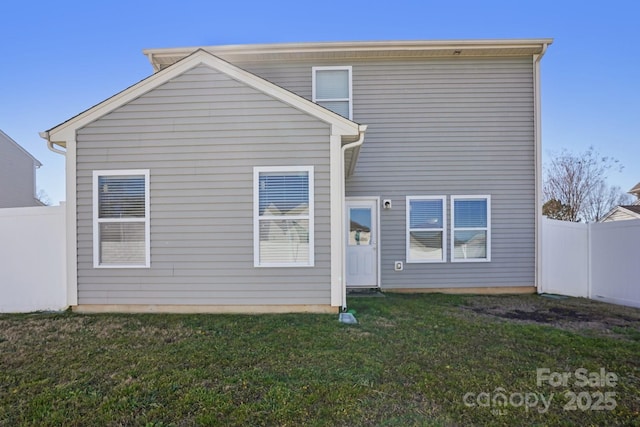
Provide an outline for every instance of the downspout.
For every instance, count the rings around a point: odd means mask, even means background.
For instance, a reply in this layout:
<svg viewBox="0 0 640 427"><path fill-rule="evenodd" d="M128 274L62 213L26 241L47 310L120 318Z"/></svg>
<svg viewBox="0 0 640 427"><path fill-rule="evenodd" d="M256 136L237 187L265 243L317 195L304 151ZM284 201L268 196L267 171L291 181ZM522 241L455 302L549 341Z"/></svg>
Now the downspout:
<svg viewBox="0 0 640 427"><path fill-rule="evenodd" d="M47 141L47 146L51 151L65 156L65 180L66 202L64 203L65 221L65 252L64 256L65 260L64 281L66 285L66 301L68 306L78 306L77 270L76 219L76 205L75 186L71 192L69 182L75 183L75 166L76 162L75 149L75 140L66 139L66 146L67 150L62 150L55 148L49 131L39 132L39 136ZM70 179L72 172L74 178ZM73 172L70 165L73 165Z"/></svg>
<svg viewBox="0 0 640 427"><path fill-rule="evenodd" d="M45 132L41 132L39 133L40 137L46 140L47 142L47 146L50 150L54 152L62 155L66 155L66 151L61 150L54 147L53 143L50 139L49 133L50 132L46 131Z"/></svg>
<svg viewBox="0 0 640 427"><path fill-rule="evenodd" d="M344 172L345 164L345 154L347 150L352 148L358 151L363 144L367 125L359 125L358 131L359 135L358 139L354 142L348 143L342 146L340 171L341 175L341 186L340 209L342 219L343 229L344 231L345 215L346 176ZM346 248L344 235L341 232L342 238L341 237L342 267L342 284L341 288L342 294L342 311L346 311Z"/></svg>
<svg viewBox="0 0 640 427"><path fill-rule="evenodd" d="M543 43L541 53L533 55L534 93L534 111L535 119L534 123L535 145L535 225L535 277L534 282L538 294L543 291L542 276L542 220L542 147L541 124L541 100L540 77L540 61L548 47L548 43Z"/></svg>
<svg viewBox="0 0 640 427"><path fill-rule="evenodd" d="M348 172L347 171L347 176L351 176L354 173L356 165L357 162L351 162ZM353 150L354 151L352 155L352 157L356 157L359 155L360 147L362 146L362 142L360 142L360 144L356 146ZM364 132L362 132L359 140L363 142L364 136Z"/></svg>

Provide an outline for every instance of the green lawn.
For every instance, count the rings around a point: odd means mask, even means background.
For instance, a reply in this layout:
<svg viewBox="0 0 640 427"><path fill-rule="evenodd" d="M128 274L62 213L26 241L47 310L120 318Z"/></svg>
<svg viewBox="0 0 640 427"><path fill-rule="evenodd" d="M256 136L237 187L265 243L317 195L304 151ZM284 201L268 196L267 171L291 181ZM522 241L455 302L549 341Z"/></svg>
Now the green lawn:
<svg viewBox="0 0 640 427"><path fill-rule="evenodd" d="M106 315L46 314L0 315L0 425L140 425L155 426L178 425L377 426L450 425L640 425L640 310L575 299L554 300L537 296L453 296L433 295L389 295L385 298L363 297L349 299L350 308L356 310L357 325L340 324L337 315ZM566 383L552 387L547 378L538 386L536 371L546 368L554 381L569 374ZM600 383L583 387L582 375ZM602 367L610 384L600 384Z"/></svg>

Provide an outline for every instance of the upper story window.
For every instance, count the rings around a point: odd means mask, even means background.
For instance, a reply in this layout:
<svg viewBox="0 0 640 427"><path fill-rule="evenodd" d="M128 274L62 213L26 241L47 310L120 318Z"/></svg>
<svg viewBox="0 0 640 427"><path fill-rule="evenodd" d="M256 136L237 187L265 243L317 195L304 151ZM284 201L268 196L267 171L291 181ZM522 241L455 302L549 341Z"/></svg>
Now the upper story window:
<svg viewBox="0 0 640 427"><path fill-rule="evenodd" d="M314 266L314 190L313 167L254 167L254 267L281 267Z"/></svg>
<svg viewBox="0 0 640 427"><path fill-rule="evenodd" d="M94 267L150 267L149 186L149 170L118 170L116 171L93 171L93 237Z"/></svg>
<svg viewBox="0 0 640 427"><path fill-rule="evenodd" d="M451 196L451 203L452 229L451 235L452 245L452 262L457 262L490 261L491 245L491 221L490 196Z"/></svg>
<svg viewBox="0 0 640 427"><path fill-rule="evenodd" d="M331 67L313 67L313 101L326 108L351 120L352 118L352 66L333 66Z"/></svg>

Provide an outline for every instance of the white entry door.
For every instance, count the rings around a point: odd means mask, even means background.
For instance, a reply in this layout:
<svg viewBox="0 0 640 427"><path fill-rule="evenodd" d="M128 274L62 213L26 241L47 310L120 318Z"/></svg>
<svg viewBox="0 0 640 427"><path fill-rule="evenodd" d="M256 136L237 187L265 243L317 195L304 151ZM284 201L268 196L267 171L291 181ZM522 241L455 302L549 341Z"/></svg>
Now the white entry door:
<svg viewBox="0 0 640 427"><path fill-rule="evenodd" d="M346 283L347 287L378 287L378 199L346 199Z"/></svg>

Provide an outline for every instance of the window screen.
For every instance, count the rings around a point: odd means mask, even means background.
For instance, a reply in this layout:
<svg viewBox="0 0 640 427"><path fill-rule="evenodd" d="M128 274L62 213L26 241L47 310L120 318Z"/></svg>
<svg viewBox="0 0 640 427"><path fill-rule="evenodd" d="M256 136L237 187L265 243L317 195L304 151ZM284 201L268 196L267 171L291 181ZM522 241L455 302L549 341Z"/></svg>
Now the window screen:
<svg viewBox="0 0 640 427"><path fill-rule="evenodd" d="M334 112L341 115L346 118L351 119L352 115L352 98L351 67L314 67L313 71L314 75L313 101Z"/></svg>
<svg viewBox="0 0 640 427"><path fill-rule="evenodd" d="M452 261L486 261L490 260L490 196L452 196L452 214L453 218L452 231Z"/></svg>
<svg viewBox="0 0 640 427"><path fill-rule="evenodd" d="M257 200L256 231L254 238L255 266L307 266L313 264L313 234L312 230L313 222L313 177L311 168L296 168L296 170L276 170L256 168L255 172Z"/></svg>
<svg viewBox="0 0 640 427"><path fill-rule="evenodd" d="M446 217L444 208L445 204L445 198L439 196L433 197L407 196L407 231L406 242L407 262L441 262L445 261L446 251L446 244L445 229Z"/></svg>
<svg viewBox="0 0 640 427"><path fill-rule="evenodd" d="M148 171L95 171L94 179L94 267L144 267L149 265L148 186Z"/></svg>

